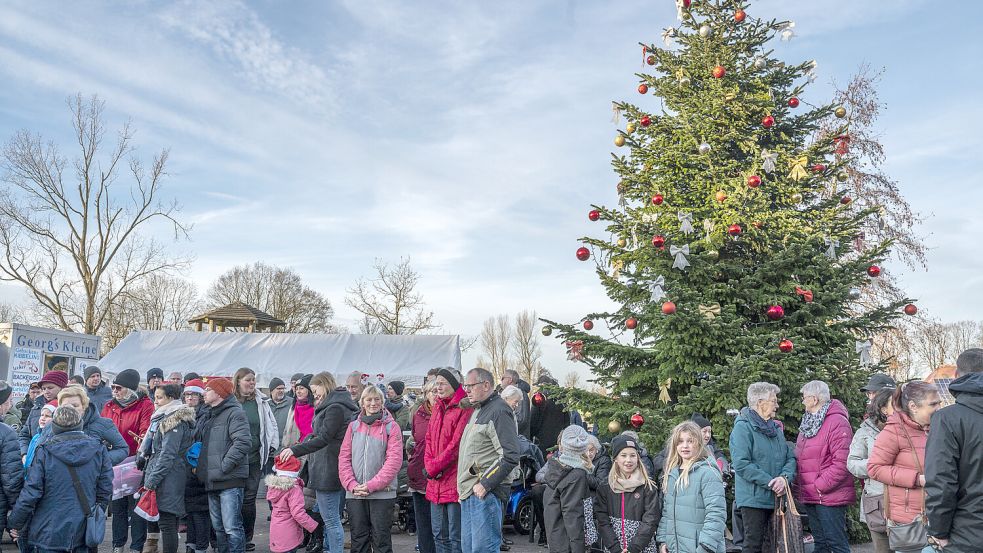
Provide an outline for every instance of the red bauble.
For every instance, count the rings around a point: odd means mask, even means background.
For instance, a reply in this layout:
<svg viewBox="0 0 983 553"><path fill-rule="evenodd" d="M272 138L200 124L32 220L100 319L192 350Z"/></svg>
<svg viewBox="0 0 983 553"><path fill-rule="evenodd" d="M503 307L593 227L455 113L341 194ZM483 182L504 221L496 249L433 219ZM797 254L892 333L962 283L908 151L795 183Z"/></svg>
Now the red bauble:
<svg viewBox="0 0 983 553"><path fill-rule="evenodd" d="M578 260L585 261L590 258L590 252L588 248L584 247L579 247L576 252L576 256Z"/></svg>
<svg viewBox="0 0 983 553"><path fill-rule="evenodd" d="M646 115L640 119L640 122L641 126L646 127L650 125L651 124L651 120L650 116Z"/></svg>
<svg viewBox="0 0 983 553"><path fill-rule="evenodd" d="M665 237L661 235L655 235L652 239L652 245L657 248L662 248L665 244Z"/></svg>
<svg viewBox="0 0 983 553"><path fill-rule="evenodd" d="M689 8L691 4L691 0L683 0L683 4L684 8Z"/></svg>
<svg viewBox="0 0 983 553"><path fill-rule="evenodd" d="M640 413L636 413L631 416L629 421L632 427L638 429L642 427L645 421L644 417Z"/></svg>
<svg viewBox="0 0 983 553"><path fill-rule="evenodd" d="M588 217L590 221L596 221L600 219L600 212L597 210L592 210L588 212Z"/></svg>
<svg viewBox="0 0 983 553"><path fill-rule="evenodd" d="M794 347L793 342L787 339L783 339L778 346L779 350L784 353L788 353L792 351Z"/></svg>
<svg viewBox="0 0 983 553"><path fill-rule="evenodd" d="M826 165L819 163L812 165L812 171L817 173L824 172L826 169Z"/></svg>
<svg viewBox="0 0 983 553"><path fill-rule="evenodd" d="M654 194L652 198L652 204L656 205L660 205L664 202L664 198L662 194Z"/></svg>
<svg viewBox="0 0 983 553"><path fill-rule="evenodd" d="M735 12L734 17L735 21L739 23L742 23L746 18L746 12L740 9Z"/></svg>
<svg viewBox="0 0 983 553"><path fill-rule="evenodd" d="M648 88L647 84L640 84L638 87L638 92L641 94L647 94L648 90Z"/></svg>
<svg viewBox="0 0 983 553"><path fill-rule="evenodd" d="M637 319L633 318L628 318L625 322L625 327L630 330L634 329L636 328L638 323Z"/></svg>
<svg viewBox="0 0 983 553"><path fill-rule="evenodd" d="M718 65L713 68L712 73L713 77L719 79L723 77L726 73L725 67Z"/></svg>
<svg viewBox="0 0 983 553"><path fill-rule="evenodd" d="M654 55L649 55L646 59L646 63L651 66L656 64L656 59Z"/></svg>
<svg viewBox="0 0 983 553"><path fill-rule="evenodd" d="M840 199L840 203L844 205L846 205L852 202L852 198L849 196L845 196Z"/></svg>
<svg viewBox="0 0 983 553"><path fill-rule="evenodd" d="M536 392L532 398L532 403L538 406L544 405L546 399L545 395L540 392Z"/></svg>
<svg viewBox="0 0 983 553"><path fill-rule="evenodd" d="M747 178L747 185L751 188L757 188L761 185L761 180L760 176L756 175L752 175Z"/></svg>
<svg viewBox="0 0 983 553"><path fill-rule="evenodd" d="M791 108L796 108L799 106L800 102L798 98L797 97L793 97L788 100L788 106Z"/></svg>
<svg viewBox="0 0 983 553"><path fill-rule="evenodd" d="M583 328L588 331L593 329L594 325L592 321L590 320L585 320L583 323Z"/></svg>
<svg viewBox="0 0 983 553"><path fill-rule="evenodd" d="M918 311L918 309L916 305L912 304L907 304L904 308L904 313L910 316L911 316L915 315Z"/></svg>
<svg viewBox="0 0 983 553"><path fill-rule="evenodd" d="M728 234L735 237L741 234L742 230L741 226L737 224L733 224L728 227Z"/></svg>
<svg viewBox="0 0 983 553"><path fill-rule="evenodd" d="M775 121L774 117L769 115L765 116L762 120L762 125L766 128L770 128L774 125Z"/></svg>
<svg viewBox="0 0 983 553"><path fill-rule="evenodd" d="M785 315L784 308L780 305L771 305L766 312L767 317L771 320L776 321L783 318Z"/></svg>
<svg viewBox="0 0 983 553"><path fill-rule="evenodd" d="M871 265L867 270L868 275L871 277L878 277L881 273L881 268L876 265Z"/></svg>
<svg viewBox="0 0 983 553"><path fill-rule="evenodd" d="M676 313L676 306L672 301L667 301L661 305L661 310L663 314L670 315Z"/></svg>

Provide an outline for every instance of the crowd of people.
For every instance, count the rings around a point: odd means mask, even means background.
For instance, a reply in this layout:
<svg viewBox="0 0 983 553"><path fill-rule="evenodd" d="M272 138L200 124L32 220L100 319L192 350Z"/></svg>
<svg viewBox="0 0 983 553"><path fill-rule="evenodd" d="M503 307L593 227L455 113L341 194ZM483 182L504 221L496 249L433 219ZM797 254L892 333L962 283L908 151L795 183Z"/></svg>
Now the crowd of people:
<svg viewBox="0 0 983 553"><path fill-rule="evenodd" d="M418 398L407 397L405 382L371 385L356 371L340 386L331 373L295 374L288 383L273 377L267 395L258 390L255 371L242 367L229 379L149 370L145 387L137 370L123 370L108 384L97 366L88 367L78 385L63 371L48 371L18 406L12 405L10 386L0 381L0 533L7 530L22 552L97 550L86 530L99 510L111 513L112 552L177 553L182 530L188 552L239 553L255 549L256 505L262 487L269 506L269 549L275 552L343 553L391 553L396 497L407 487L419 553L493 553L510 547L501 530L512 484L522 478L520 458L547 458L535 475L536 518L550 553L725 553L728 517L734 545L749 553L765 550L777 499L788 494L801 508L818 553L849 551L846 510L857 501L855 479L861 479L861 517L870 529L876 551L919 551L930 546L958 553L981 550L983 517L983 349L971 349L957 358L958 378L947 387L955 402L945 407L938 385L915 381L898 385L887 375L875 374L865 388L870 402L855 432L847 409L820 380L800 388L803 413L795 443L787 441L784 426L776 417L781 389L768 382L751 383L729 439L730 462L713 440L711 420L698 414L674 427L664 448L653 457L633 432L621 433L606 446L587 430L579 416L530 386L510 370L498 382L488 370L441 368L428 372ZM113 498L114 466L132 462L143 472L140 493ZM728 510L726 489L732 475L734 501ZM346 545L342 520L347 512L351 543Z"/></svg>

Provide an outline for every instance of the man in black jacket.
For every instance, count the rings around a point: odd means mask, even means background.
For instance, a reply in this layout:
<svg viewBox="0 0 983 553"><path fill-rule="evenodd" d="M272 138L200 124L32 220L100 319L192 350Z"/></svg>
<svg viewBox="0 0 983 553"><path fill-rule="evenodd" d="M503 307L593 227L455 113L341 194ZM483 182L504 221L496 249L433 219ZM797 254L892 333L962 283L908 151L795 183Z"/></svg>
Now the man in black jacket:
<svg viewBox="0 0 983 553"><path fill-rule="evenodd" d="M209 512L216 537L218 553L243 553L245 549L245 537L242 513L244 490L249 473L248 457L252 442L248 420L243 410L233 394L233 385L228 379L222 378L209 379L205 388L204 401L210 412L197 421L196 437L202 443L196 473L208 492Z"/></svg>
<svg viewBox="0 0 983 553"><path fill-rule="evenodd" d="M24 482L18 438L13 429L4 423L0 423L0 536L6 527L7 513L15 504ZM12 388L4 381L0 381L0 418L6 415L12 404Z"/></svg>
<svg viewBox="0 0 983 553"><path fill-rule="evenodd" d="M925 503L928 516L928 533L947 552L961 553L980 550L980 540L983 535L983 349L974 348L961 353L957 359L957 379L950 382L949 391L955 398L955 403L936 412L932 417L925 458Z"/></svg>

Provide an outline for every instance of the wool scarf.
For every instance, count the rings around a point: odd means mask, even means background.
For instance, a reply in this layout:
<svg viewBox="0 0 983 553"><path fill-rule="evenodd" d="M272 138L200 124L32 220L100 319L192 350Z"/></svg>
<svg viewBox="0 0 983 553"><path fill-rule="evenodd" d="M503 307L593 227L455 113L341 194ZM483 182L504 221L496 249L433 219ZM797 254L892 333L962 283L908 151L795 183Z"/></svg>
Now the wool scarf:
<svg viewBox="0 0 983 553"><path fill-rule="evenodd" d="M632 474L626 478L618 478L616 475L617 470L612 470L608 478L609 485L612 491L616 493L628 493L632 492L639 487L646 484L645 479L641 470L637 468Z"/></svg>
<svg viewBox="0 0 983 553"><path fill-rule="evenodd" d="M831 401L827 401L818 412L814 413L806 412L803 416L800 426L800 433L807 438L811 438L817 435L821 428L822 424L831 405Z"/></svg>

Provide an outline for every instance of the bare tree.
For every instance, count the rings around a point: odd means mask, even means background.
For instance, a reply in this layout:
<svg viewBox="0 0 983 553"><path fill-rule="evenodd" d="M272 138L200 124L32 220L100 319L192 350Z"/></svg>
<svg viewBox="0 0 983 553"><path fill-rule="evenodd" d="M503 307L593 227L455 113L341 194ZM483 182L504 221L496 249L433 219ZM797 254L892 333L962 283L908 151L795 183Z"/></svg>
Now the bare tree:
<svg viewBox="0 0 983 553"><path fill-rule="evenodd" d="M273 266L260 262L250 265L237 266L220 276L207 292L206 301L209 307L214 308L238 301L259 309L287 323L283 331L294 333L333 333L337 331L331 320L335 312L328 299L303 283L301 276L293 269Z"/></svg>
<svg viewBox="0 0 983 553"><path fill-rule="evenodd" d="M202 307L196 286L189 281L164 275L153 275L140 285L128 291L111 308L104 324L102 334L104 347L111 349L133 330L181 330L187 328L189 319L200 312Z"/></svg>
<svg viewBox="0 0 983 553"><path fill-rule="evenodd" d="M525 310L516 315L513 334L512 348L515 368L526 381L532 383L536 381L542 368L540 361L541 356L540 333L536 332L537 317L535 311Z"/></svg>
<svg viewBox="0 0 983 553"><path fill-rule="evenodd" d="M954 364L957 356L963 351L972 347L980 347L983 343L981 336L982 323L971 321L961 321L946 323L934 320L927 320L911 330L912 349L918 364L925 372L933 370L944 364Z"/></svg>
<svg viewBox="0 0 983 553"><path fill-rule="evenodd" d="M510 359L509 354L513 336L513 332L508 315L503 314L496 317L491 317L485 320L480 337L482 352L489 357L489 365L488 369L492 372L497 380L501 379L505 370L510 367Z"/></svg>
<svg viewBox="0 0 983 553"><path fill-rule="evenodd" d="M390 266L380 259L373 265L376 275L371 279L360 278L348 292L345 303L361 314L360 329L363 333L380 334L416 334L439 328L435 321L433 312L426 309L422 294L416 290L421 277L411 266L409 258L404 258L394 266Z"/></svg>
<svg viewBox="0 0 983 553"><path fill-rule="evenodd" d="M186 237L190 227L176 219L179 208L175 201L163 202L160 197L169 154L166 148L153 157L149 170L135 155L130 124L124 123L106 154L102 151L106 131L103 118L104 103L94 96L88 100L79 95L68 99L78 154L71 162L54 143L26 130L17 131L0 152L3 180L10 187L0 193L0 279L23 283L50 323L63 329L93 334L100 331L110 310L123 294L148 276L185 266L188 260L169 256L163 245L146 234L156 222L164 223L177 238ZM131 181L128 185L120 184L125 175Z"/></svg>
<svg viewBox="0 0 983 553"><path fill-rule="evenodd" d="M24 312L20 307L6 303L0 303L0 322L24 322Z"/></svg>
<svg viewBox="0 0 983 553"><path fill-rule="evenodd" d="M581 379L580 374L575 371L569 371L565 376L563 382L564 387L571 389L580 387Z"/></svg>

